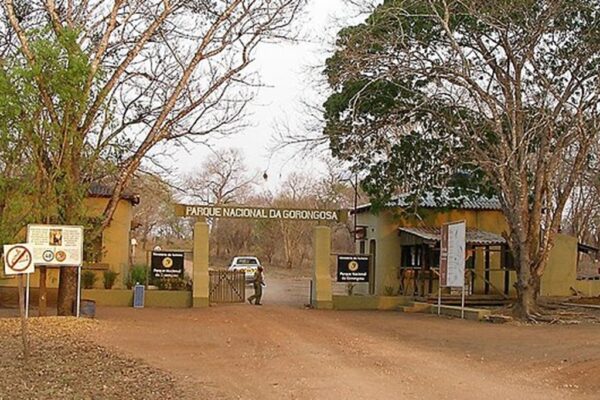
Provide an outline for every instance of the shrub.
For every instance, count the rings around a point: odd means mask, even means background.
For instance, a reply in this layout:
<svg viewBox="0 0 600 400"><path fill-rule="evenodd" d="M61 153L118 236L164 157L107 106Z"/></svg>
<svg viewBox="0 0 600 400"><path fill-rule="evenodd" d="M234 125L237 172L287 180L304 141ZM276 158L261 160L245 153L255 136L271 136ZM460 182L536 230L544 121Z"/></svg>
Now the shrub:
<svg viewBox="0 0 600 400"><path fill-rule="evenodd" d="M96 275L93 271L89 270L84 270L81 275L81 279L83 288L86 289L92 289L97 279Z"/></svg>
<svg viewBox="0 0 600 400"><path fill-rule="evenodd" d="M103 272L103 280L104 288L107 289L112 289L116 280L116 279L119 274L114 271L110 270L108 270Z"/></svg>
<svg viewBox="0 0 600 400"><path fill-rule="evenodd" d="M144 265L136 265L131 268L128 274L126 285L129 290L138 283L141 284L145 284L147 277L147 267Z"/></svg>
<svg viewBox="0 0 600 400"><path fill-rule="evenodd" d="M150 284L156 286L160 290L164 290L185 291L183 290L192 291L192 282L189 276L187 274L182 278L150 278Z"/></svg>

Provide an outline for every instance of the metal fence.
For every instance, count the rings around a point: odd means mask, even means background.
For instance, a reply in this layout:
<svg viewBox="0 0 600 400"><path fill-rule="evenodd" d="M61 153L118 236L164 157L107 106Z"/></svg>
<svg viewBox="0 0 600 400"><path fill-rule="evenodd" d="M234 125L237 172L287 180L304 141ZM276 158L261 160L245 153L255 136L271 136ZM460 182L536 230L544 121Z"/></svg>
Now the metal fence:
<svg viewBox="0 0 600 400"><path fill-rule="evenodd" d="M212 303L239 303L245 301L245 273L242 271L209 271L210 282L209 297L209 301Z"/></svg>

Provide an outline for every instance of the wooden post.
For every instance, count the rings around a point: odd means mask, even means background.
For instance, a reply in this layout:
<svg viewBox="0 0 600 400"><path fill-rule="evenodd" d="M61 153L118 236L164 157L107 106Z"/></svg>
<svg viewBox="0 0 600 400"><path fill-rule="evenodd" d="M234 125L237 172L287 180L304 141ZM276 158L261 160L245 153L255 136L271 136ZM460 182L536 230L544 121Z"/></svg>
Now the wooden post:
<svg viewBox="0 0 600 400"><path fill-rule="evenodd" d="M38 306L39 316L42 317L47 315L47 288L46 284L47 276L47 270L46 266L40 266L39 269L39 301Z"/></svg>
<svg viewBox="0 0 600 400"><path fill-rule="evenodd" d="M490 270L490 246L486 246L485 249L485 264L484 268L485 268L484 272L485 280L485 288L484 292L486 295L489 294L490 287L489 283L491 279Z"/></svg>

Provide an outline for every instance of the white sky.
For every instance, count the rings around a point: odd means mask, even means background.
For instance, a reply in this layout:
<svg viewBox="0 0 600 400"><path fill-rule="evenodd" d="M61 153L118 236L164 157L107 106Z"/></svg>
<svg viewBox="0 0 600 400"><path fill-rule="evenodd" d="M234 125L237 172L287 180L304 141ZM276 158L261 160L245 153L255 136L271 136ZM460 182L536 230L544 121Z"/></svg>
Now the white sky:
<svg viewBox="0 0 600 400"><path fill-rule="evenodd" d="M317 92L316 82L322 78L321 73L325 60L332 51L336 34L342 26L359 21L350 16L343 0L310 0L304 16L296 22L302 29L304 39L299 43L262 44L257 50L253 67L258 72L265 87L260 88L257 96L249 108L251 114L247 120L249 127L240 133L229 137L211 140L210 144L213 149L236 147L244 152L247 164L252 170L267 171L269 178L265 185L271 190L277 190L279 185L289 173L295 171L316 174L323 170L323 165L317 160L308 160L303 157L293 157L299 149L288 148L270 156L277 130L276 126L283 121L289 126L299 126L302 130L306 118L303 111L303 100L315 104L322 104L328 93ZM180 150L172 160L179 176L197 169L212 151L203 145L189 145L186 151Z"/></svg>

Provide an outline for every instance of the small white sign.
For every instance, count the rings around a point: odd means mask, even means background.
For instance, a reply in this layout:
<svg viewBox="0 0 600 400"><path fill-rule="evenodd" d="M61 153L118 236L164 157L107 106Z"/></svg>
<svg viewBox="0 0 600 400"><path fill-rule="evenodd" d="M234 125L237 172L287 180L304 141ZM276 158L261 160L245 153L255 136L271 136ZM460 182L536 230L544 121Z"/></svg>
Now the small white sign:
<svg viewBox="0 0 600 400"><path fill-rule="evenodd" d="M79 226L49 225L28 225L27 241L33 248L33 261L35 265L58 266L81 266L83 262L83 227Z"/></svg>
<svg viewBox="0 0 600 400"><path fill-rule="evenodd" d="M29 274L34 272L35 268L33 260L33 248L28 244L12 244L12 245L3 245L4 254L3 258L5 275L10 275Z"/></svg>

